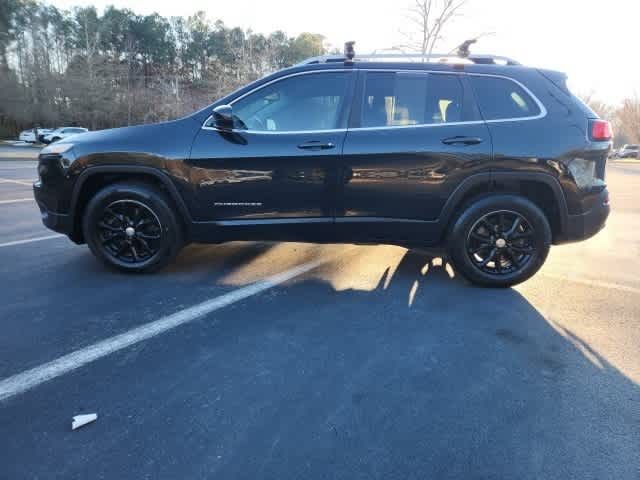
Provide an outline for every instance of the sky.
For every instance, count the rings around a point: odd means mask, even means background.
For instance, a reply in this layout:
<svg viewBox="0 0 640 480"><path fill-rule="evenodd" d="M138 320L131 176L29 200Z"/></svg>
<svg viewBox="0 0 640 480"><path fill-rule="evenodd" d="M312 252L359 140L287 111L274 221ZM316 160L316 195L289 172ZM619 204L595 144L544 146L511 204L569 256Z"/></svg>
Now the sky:
<svg viewBox="0 0 640 480"><path fill-rule="evenodd" d="M618 104L623 98L640 93L640 0L468 0L461 14L451 21L437 50L447 52L466 39L488 32L471 50L476 53L489 53L511 57L526 65L563 71L568 75L570 88L576 93L587 94L611 104ZM164 16L188 16L199 10L205 11L211 20L221 19L227 26L236 26L262 33L281 30L292 36L306 31L325 35L328 46L341 48L345 40L356 40L356 52L369 52L406 43L406 35L412 28L407 16L412 0L323 0L308 2L301 0L244 0L236 1L196 0L183 1L149 0L48 0L54 5L64 8L93 5L100 10L109 5L130 9L139 14L159 13Z"/></svg>

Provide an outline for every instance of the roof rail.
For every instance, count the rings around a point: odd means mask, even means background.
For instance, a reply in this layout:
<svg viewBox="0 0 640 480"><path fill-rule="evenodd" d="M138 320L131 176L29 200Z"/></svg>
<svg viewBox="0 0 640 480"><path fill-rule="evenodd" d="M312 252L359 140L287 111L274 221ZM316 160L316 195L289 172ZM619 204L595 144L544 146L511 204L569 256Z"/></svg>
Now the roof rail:
<svg viewBox="0 0 640 480"><path fill-rule="evenodd" d="M510 65L514 66L521 65L519 62L508 57L488 54L472 54L467 57L463 57L455 54L441 54L403 53L379 53L376 52L368 54L356 54L352 61L360 61L379 60L377 61L389 60L393 61L402 60L424 63L442 63L464 63L483 64ZM349 61L344 55L324 55L307 58L295 66L324 63L339 62Z"/></svg>

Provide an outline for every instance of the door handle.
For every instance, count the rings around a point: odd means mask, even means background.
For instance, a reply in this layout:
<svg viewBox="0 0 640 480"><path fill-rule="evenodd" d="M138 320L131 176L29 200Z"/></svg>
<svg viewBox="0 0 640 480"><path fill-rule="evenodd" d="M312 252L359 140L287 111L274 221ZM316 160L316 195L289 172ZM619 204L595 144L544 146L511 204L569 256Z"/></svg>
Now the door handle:
<svg viewBox="0 0 640 480"><path fill-rule="evenodd" d="M335 148L335 144L329 142L313 141L309 141L298 145L298 149L313 150L323 150Z"/></svg>
<svg viewBox="0 0 640 480"><path fill-rule="evenodd" d="M457 136L449 137L448 138L442 139L442 143L446 145L455 145L459 144L466 145L474 145L482 143L482 139L478 137Z"/></svg>

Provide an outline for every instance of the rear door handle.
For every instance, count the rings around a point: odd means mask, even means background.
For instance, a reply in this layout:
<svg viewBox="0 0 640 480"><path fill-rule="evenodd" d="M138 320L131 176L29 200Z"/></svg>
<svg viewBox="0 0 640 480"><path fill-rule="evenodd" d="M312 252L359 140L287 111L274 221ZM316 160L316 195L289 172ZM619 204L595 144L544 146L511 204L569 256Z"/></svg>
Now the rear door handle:
<svg viewBox="0 0 640 480"><path fill-rule="evenodd" d="M335 148L335 144L329 142L313 141L309 141L298 145L298 149L315 150L323 150Z"/></svg>
<svg viewBox="0 0 640 480"><path fill-rule="evenodd" d="M478 137L454 136L455 137L450 137L442 139L442 143L448 145L455 145L459 144L464 145L474 145L482 143L482 139Z"/></svg>

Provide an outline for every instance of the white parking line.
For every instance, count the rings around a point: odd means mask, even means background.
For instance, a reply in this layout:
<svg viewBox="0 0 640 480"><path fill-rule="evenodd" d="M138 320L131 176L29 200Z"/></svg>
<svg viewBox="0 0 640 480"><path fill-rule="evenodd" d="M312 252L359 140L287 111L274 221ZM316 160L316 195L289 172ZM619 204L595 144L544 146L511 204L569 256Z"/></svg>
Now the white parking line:
<svg viewBox="0 0 640 480"><path fill-rule="evenodd" d="M1 200L0 199L0 204L8 204L24 202L29 202L34 201L34 198L18 198L20 199Z"/></svg>
<svg viewBox="0 0 640 480"><path fill-rule="evenodd" d="M0 243L0 247L6 247L18 245L35 242L51 239L63 237L66 235L58 234L54 234L40 237L35 237L19 240L12 241L3 243Z"/></svg>
<svg viewBox="0 0 640 480"><path fill-rule="evenodd" d="M28 181L22 180L17 180L2 178L0 178L0 183L11 183L18 184L31 187L33 183Z"/></svg>
<svg viewBox="0 0 640 480"><path fill-rule="evenodd" d="M205 315L274 287L318 267L333 257L327 258L306 263L252 284L243 287L167 316L96 343L61 357L42 365L4 379L0 381L0 401L4 400L24 392L41 384L79 368L87 364L135 344L151 338L197 319Z"/></svg>

